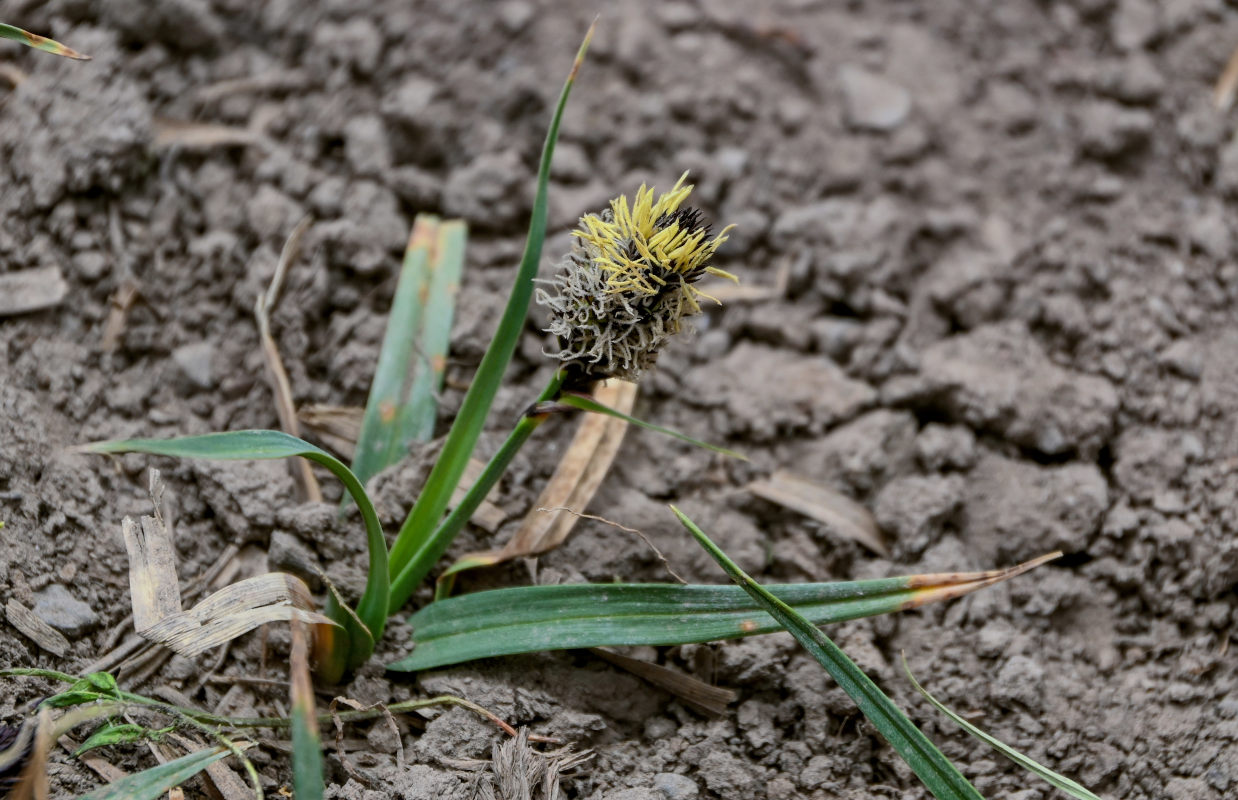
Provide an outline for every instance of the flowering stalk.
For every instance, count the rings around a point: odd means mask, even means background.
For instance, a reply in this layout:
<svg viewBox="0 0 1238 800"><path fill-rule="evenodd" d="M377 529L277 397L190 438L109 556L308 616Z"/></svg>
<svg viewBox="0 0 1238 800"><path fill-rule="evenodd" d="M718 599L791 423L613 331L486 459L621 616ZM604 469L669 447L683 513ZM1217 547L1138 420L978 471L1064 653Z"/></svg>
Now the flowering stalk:
<svg viewBox="0 0 1238 800"><path fill-rule="evenodd" d="M550 323L546 330L557 337L561 349L557 355L574 376L570 383L586 383L611 377L634 381L653 364L664 342L684 328L683 319L701 313L698 297L710 298L694 285L705 273L736 280L734 276L708 264L732 226L710 239L711 228L699 210L685 204L693 188L684 172L672 189L655 200L654 190L642 184L630 206L626 197L615 198L607 210L582 217L573 249L562 261L560 273L536 291L536 301L550 309Z"/></svg>

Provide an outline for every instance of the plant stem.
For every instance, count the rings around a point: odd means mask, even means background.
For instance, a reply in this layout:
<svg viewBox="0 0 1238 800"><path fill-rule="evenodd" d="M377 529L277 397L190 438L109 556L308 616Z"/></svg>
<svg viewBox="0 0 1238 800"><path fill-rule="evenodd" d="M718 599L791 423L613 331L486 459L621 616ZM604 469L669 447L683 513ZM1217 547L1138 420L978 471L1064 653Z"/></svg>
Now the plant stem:
<svg viewBox="0 0 1238 800"><path fill-rule="evenodd" d="M389 613L395 613L404 604L443 554L477 508L502 475L518 451L546 418L546 414L532 415L526 413L519 421L502 445L487 464L482 473L460 502L420 545L416 551L402 559L397 558L394 549L391 561L391 583ZM552 400L558 395L566 376L562 371L556 371L537 399L538 403ZM415 515L411 514L400 534L402 539Z"/></svg>

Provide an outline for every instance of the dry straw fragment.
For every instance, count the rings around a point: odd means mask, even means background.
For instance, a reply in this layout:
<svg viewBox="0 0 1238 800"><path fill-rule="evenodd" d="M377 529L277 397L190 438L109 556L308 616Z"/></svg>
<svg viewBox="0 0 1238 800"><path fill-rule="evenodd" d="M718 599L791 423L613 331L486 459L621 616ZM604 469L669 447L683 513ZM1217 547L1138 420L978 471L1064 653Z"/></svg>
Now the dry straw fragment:
<svg viewBox="0 0 1238 800"><path fill-rule="evenodd" d="M821 522L837 534L853 539L879 555L889 558L890 552L873 517L867 508L837 491L811 482L784 470L778 470L765 480L759 480L749 484L748 490L757 496Z"/></svg>
<svg viewBox="0 0 1238 800"><path fill-rule="evenodd" d="M333 625L331 620L315 611L308 587L298 578L282 573L269 573L240 581L211 594L187 611L182 611L172 540L159 508L163 488L157 470L151 470L151 495L156 507L156 516L144 516L139 524L127 516L121 524L130 563L130 581L135 631L146 639L163 645L184 656L191 657L223 644L268 622L295 621Z"/></svg>
<svg viewBox="0 0 1238 800"><path fill-rule="evenodd" d="M67 294L68 286L59 267L50 266L7 273L0 276L0 316L16 315L50 308L59 304Z"/></svg>
<svg viewBox="0 0 1238 800"><path fill-rule="evenodd" d="M6 616L9 623L20 632L31 639L42 649L59 657L65 656L70 648L70 643L66 638L14 598L9 598L5 608Z"/></svg>

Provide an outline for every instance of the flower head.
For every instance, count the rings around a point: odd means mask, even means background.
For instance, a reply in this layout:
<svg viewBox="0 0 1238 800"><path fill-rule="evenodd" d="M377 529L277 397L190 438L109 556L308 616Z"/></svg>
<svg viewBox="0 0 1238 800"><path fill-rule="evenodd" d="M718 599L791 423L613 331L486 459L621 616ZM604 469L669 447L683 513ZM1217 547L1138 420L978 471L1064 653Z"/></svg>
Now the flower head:
<svg viewBox="0 0 1238 800"><path fill-rule="evenodd" d="M708 265L713 255L726 238L731 225L712 238L699 210L684 204L693 189L685 173L670 191L654 199L654 190L642 185L631 204L622 196L612 201L609 209L582 217L571 252L564 257L559 274L547 282L553 289L538 288L535 299L550 310L550 323L546 330L559 338L559 358L586 379L619 378L635 381L655 360L666 339L683 329L683 319L700 313L698 297L708 297L693 285L706 273L735 280L734 276Z"/></svg>

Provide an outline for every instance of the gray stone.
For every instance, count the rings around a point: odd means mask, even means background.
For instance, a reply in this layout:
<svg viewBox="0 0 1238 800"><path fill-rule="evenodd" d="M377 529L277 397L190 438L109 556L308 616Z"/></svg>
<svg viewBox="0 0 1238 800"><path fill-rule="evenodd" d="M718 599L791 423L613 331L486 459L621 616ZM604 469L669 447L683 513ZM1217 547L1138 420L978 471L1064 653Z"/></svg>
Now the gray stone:
<svg viewBox="0 0 1238 800"><path fill-rule="evenodd" d="M270 184L262 184L246 204L246 218L251 229L261 238L284 240L303 213L301 207L292 199Z"/></svg>
<svg viewBox="0 0 1238 800"><path fill-rule="evenodd" d="M381 119L374 115L362 115L351 119L346 123L344 133L346 158L357 173L371 177L382 177L392 166L392 155L385 127Z"/></svg>
<svg viewBox="0 0 1238 800"><path fill-rule="evenodd" d="M906 393L945 410L952 418L974 429L997 432L1014 442L1049 455L1062 455L1076 452L1087 459L1094 458L1109 437L1119 403L1116 391L1106 379L1070 371L1053 363L1021 324L982 326L966 334L945 339L927 348L921 356L921 372L916 389Z"/></svg>
<svg viewBox="0 0 1238 800"><path fill-rule="evenodd" d="M806 442L796 450L794 461L802 471L827 485L852 488L859 494L870 492L891 476L910 470L917 425L914 416L910 412L876 409L833 429L824 437Z"/></svg>
<svg viewBox="0 0 1238 800"><path fill-rule="evenodd" d="M425 123L425 114L438 91L438 84L431 79L413 74L387 94L382 101L382 111L385 116L406 126L415 127Z"/></svg>
<svg viewBox="0 0 1238 800"><path fill-rule="evenodd" d="M974 465L976 458L976 442L974 433L968 428L961 426L948 426L937 423L929 423L920 432L916 439L915 446L916 455L921 464L931 471L937 472L946 469L954 469L965 470Z"/></svg>
<svg viewBox="0 0 1238 800"><path fill-rule="evenodd" d="M986 566L1015 559L1031 558L1056 549L1071 553L1086 550L1100 533L1110 498L1109 486L1099 469L1092 463L1071 463L1058 466L1045 466L988 454L980 459L961 488L965 504L957 516L961 526L960 538L977 562Z"/></svg>
<svg viewBox="0 0 1238 800"><path fill-rule="evenodd" d="M699 795L699 787L695 782L685 776L676 773L664 772L655 775L653 781L654 788L659 791L665 800L696 800Z"/></svg>
<svg viewBox="0 0 1238 800"><path fill-rule="evenodd" d="M215 345L208 341L202 341L181 346L172 351L172 359L180 374L184 378L194 387L200 389L208 389L214 385L214 376L211 364L215 353Z"/></svg>
<svg viewBox="0 0 1238 800"><path fill-rule="evenodd" d="M54 583L35 593L33 613L53 628L71 637L82 636L98 625L99 619L95 611L86 603L74 597L64 585Z"/></svg>
<svg viewBox="0 0 1238 800"><path fill-rule="evenodd" d="M876 392L865 383L852 379L828 358L801 355L743 342L722 360L693 368L683 379L691 395L702 405L723 407L729 411L725 418L732 424L743 427L758 440L769 440L781 431L804 430L818 432L854 417L871 405L876 398ZM746 413L757 394L764 395L763 413L754 417Z"/></svg>
<svg viewBox="0 0 1238 800"><path fill-rule="evenodd" d="M509 150L501 153L483 154L472 162L451 172L443 189L443 205L446 213L466 218L472 226L483 228L500 228L521 218L528 205L526 192L528 172L516 151Z"/></svg>
<svg viewBox="0 0 1238 800"><path fill-rule="evenodd" d="M1133 50L1142 48L1156 36L1159 24L1159 13L1157 4L1151 0L1121 0L1116 11L1111 18L1110 35L1114 45L1123 50Z"/></svg>
<svg viewBox="0 0 1238 800"><path fill-rule="evenodd" d="M1150 140L1155 118L1145 110L1130 109L1109 101L1093 101L1084 105L1077 114L1081 148L1084 154L1101 159L1117 159L1141 148Z"/></svg>
<svg viewBox="0 0 1238 800"><path fill-rule="evenodd" d="M914 553L920 553L941 535L943 525L955 514L962 501L964 482L960 476L920 476L916 475L896 479L886 484L877 495L873 504L874 517L882 530L897 538L900 547Z"/></svg>
<svg viewBox="0 0 1238 800"><path fill-rule="evenodd" d="M109 262L107 256L102 252L95 250L91 250L78 253L73 257L74 270L79 277L85 281L92 282L102 277L107 271Z"/></svg>
<svg viewBox="0 0 1238 800"><path fill-rule="evenodd" d="M700 773L710 791L723 800L748 800L754 796L759 782L763 780L763 771L751 762L739 759L728 751L714 750L704 757L700 766Z"/></svg>
<svg viewBox="0 0 1238 800"><path fill-rule="evenodd" d="M1016 655L1011 657L1001 669L992 685L992 693L996 701L1006 703L1017 703L1034 712L1039 711L1043 704L1043 695L1042 686L1044 678L1044 668L1030 657L1022 655Z"/></svg>
<svg viewBox="0 0 1238 800"><path fill-rule="evenodd" d="M845 241L852 230L858 225L864 207L856 201L840 198L832 198L819 202L791 208L781 213L774 223L772 233L775 245L782 249L801 241L835 244Z"/></svg>
<svg viewBox="0 0 1238 800"><path fill-rule="evenodd" d="M848 123L857 128L889 132L902 124L910 113L912 104L910 94L906 89L884 77L870 72L851 64L844 64L839 70L838 77L843 92Z"/></svg>
<svg viewBox="0 0 1238 800"><path fill-rule="evenodd" d="M1158 363L1167 369L1185 378L1196 381L1202 377L1204 365L1203 361L1204 355L1203 350L1198 343L1190 339L1179 339L1162 350L1158 357Z"/></svg>
<svg viewBox="0 0 1238 800"><path fill-rule="evenodd" d="M645 787L631 787L608 792L603 795L603 800L664 800L664 796L659 792L654 789Z"/></svg>

